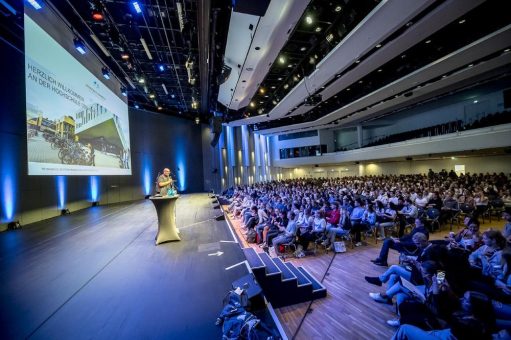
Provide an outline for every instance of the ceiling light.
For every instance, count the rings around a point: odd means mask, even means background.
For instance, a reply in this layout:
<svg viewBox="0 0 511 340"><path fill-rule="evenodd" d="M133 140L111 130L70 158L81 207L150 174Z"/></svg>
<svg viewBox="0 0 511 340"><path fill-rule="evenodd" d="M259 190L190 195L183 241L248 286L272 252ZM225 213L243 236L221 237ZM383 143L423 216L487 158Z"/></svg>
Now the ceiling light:
<svg viewBox="0 0 511 340"><path fill-rule="evenodd" d="M198 117L195 118L195 122L198 126L200 123L200 118Z"/></svg>
<svg viewBox="0 0 511 340"><path fill-rule="evenodd" d="M126 97L127 95L127 88L123 86L121 86L120 90L122 95Z"/></svg>
<svg viewBox="0 0 511 340"><path fill-rule="evenodd" d="M254 102L250 102L249 106L250 104L250 107L254 108L255 107L255 103Z"/></svg>
<svg viewBox="0 0 511 340"><path fill-rule="evenodd" d="M141 14L142 12L140 5L138 2L139 1L133 1L132 4L137 14Z"/></svg>
<svg viewBox="0 0 511 340"><path fill-rule="evenodd" d="M166 95L168 95L168 92L166 87L164 83L162 83L162 87Z"/></svg>
<svg viewBox="0 0 511 340"><path fill-rule="evenodd" d="M271 89L275 89L276 87L275 86L271 86Z"/></svg>
<svg viewBox="0 0 511 340"><path fill-rule="evenodd" d="M144 77L140 77L142 78L139 78L138 82L141 84L144 84L145 82L145 81Z"/></svg>
<svg viewBox="0 0 511 340"><path fill-rule="evenodd" d="M161 72L165 71L165 65L161 64L160 65L159 63L158 68Z"/></svg>
<svg viewBox="0 0 511 340"><path fill-rule="evenodd" d="M273 105L276 105L277 103L276 99L275 101L274 99L272 102Z"/></svg>
<svg viewBox="0 0 511 340"><path fill-rule="evenodd" d="M346 91L350 91L350 88L347 88Z"/></svg>
<svg viewBox="0 0 511 340"><path fill-rule="evenodd" d="M102 21L104 20L104 16L102 12L102 11L95 9L92 12L92 19L97 22Z"/></svg>
<svg viewBox="0 0 511 340"><path fill-rule="evenodd" d="M511 51L511 49L509 48L508 48L504 50L504 53L506 53L510 51Z"/></svg>
<svg viewBox="0 0 511 340"><path fill-rule="evenodd" d="M315 28L315 32L319 32L323 29L322 28L318 26L318 27Z"/></svg>
<svg viewBox="0 0 511 340"><path fill-rule="evenodd" d="M313 20L311 16L307 15L305 19L305 22L310 25L311 24L313 23Z"/></svg>
<svg viewBox="0 0 511 340"><path fill-rule="evenodd" d="M338 6L336 6L334 10L336 11L334 12L339 12L343 9L342 8L339 4Z"/></svg>
<svg viewBox="0 0 511 340"><path fill-rule="evenodd" d="M289 85L287 84L286 83L283 87L284 89L288 89Z"/></svg>
<svg viewBox="0 0 511 340"><path fill-rule="evenodd" d="M377 72L382 72L382 69L378 69Z"/></svg>
<svg viewBox="0 0 511 340"><path fill-rule="evenodd" d="M355 62L356 64L360 63L360 60L356 60Z"/></svg>
<svg viewBox="0 0 511 340"><path fill-rule="evenodd" d="M292 68L293 66L293 64L288 64L288 68Z"/></svg>
<svg viewBox="0 0 511 340"><path fill-rule="evenodd" d="M28 0L27 2L36 10L38 10L42 8L42 4L41 6L40 1L32 0Z"/></svg>
<svg viewBox="0 0 511 340"><path fill-rule="evenodd" d="M476 104L478 103L478 100L474 100L473 103Z"/></svg>
<svg viewBox="0 0 511 340"><path fill-rule="evenodd" d="M102 43L99 39L95 34L91 34L91 38L107 57L109 57L112 55L109 52Z"/></svg>
<svg viewBox="0 0 511 340"><path fill-rule="evenodd" d="M259 91L262 95L263 94L265 93L265 89L264 88L260 88Z"/></svg>
<svg viewBox="0 0 511 340"><path fill-rule="evenodd" d="M140 105L136 104L133 106L137 109L139 109L139 106Z"/></svg>
<svg viewBox="0 0 511 340"><path fill-rule="evenodd" d="M181 3L182 2L177 2L176 5L178 17L178 19L181 33L184 29L184 23L185 19L184 15L183 6Z"/></svg>
<svg viewBox="0 0 511 340"><path fill-rule="evenodd" d="M457 23L462 24L466 22L466 20L464 19L461 20Z"/></svg>
<svg viewBox="0 0 511 340"><path fill-rule="evenodd" d="M278 60L280 64L284 64L286 60L285 59L283 56L280 56Z"/></svg>
<svg viewBox="0 0 511 340"><path fill-rule="evenodd" d="M160 106L157 107L158 110L162 110L162 107Z"/></svg>
<svg viewBox="0 0 511 340"><path fill-rule="evenodd" d="M140 40L147 55L150 60L154 59L153 58L150 52L147 44L144 38L140 38Z"/></svg>
<svg viewBox="0 0 511 340"><path fill-rule="evenodd" d="M300 51L303 51L301 52L306 51L307 48L304 46L300 48Z"/></svg>
<svg viewBox="0 0 511 340"><path fill-rule="evenodd" d="M149 94L149 98L154 99L155 98L155 94L154 93L150 93L152 94Z"/></svg>
<svg viewBox="0 0 511 340"><path fill-rule="evenodd" d="M296 82L299 80L297 76L293 76L293 80Z"/></svg>
<svg viewBox="0 0 511 340"><path fill-rule="evenodd" d="M326 38L327 41L330 42L332 41L334 37L333 33L329 33Z"/></svg>
<svg viewBox="0 0 511 340"><path fill-rule="evenodd" d="M374 47L379 48L383 45L379 44L378 44Z"/></svg>
<svg viewBox="0 0 511 340"><path fill-rule="evenodd" d="M175 98L175 94L173 92L171 95L172 100L173 99Z"/></svg>
<svg viewBox="0 0 511 340"><path fill-rule="evenodd" d="M469 64L468 67L470 68L474 66L474 64Z"/></svg>
<svg viewBox="0 0 511 340"><path fill-rule="evenodd" d="M283 79L284 78L280 77L279 76L278 81L282 81Z"/></svg>
<svg viewBox="0 0 511 340"><path fill-rule="evenodd" d="M102 67L102 73L105 79L110 79L110 70L109 72L108 68L104 67Z"/></svg>
<svg viewBox="0 0 511 340"><path fill-rule="evenodd" d="M129 54L125 52L121 53L121 58L124 60L128 60L129 58Z"/></svg>
<svg viewBox="0 0 511 340"><path fill-rule="evenodd" d="M431 40L428 40L424 42L427 44L431 43Z"/></svg>
<svg viewBox="0 0 511 340"><path fill-rule="evenodd" d="M79 38L75 37L73 40L75 48L79 53L83 55L84 54L86 53L86 50L84 42Z"/></svg>

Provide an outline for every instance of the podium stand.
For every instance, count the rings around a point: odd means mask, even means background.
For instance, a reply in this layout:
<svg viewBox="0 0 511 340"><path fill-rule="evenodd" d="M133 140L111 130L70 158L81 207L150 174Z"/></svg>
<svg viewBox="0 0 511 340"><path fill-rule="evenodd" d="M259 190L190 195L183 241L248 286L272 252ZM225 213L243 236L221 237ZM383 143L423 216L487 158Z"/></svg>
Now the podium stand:
<svg viewBox="0 0 511 340"><path fill-rule="evenodd" d="M156 197L152 196L149 198L155 206L157 212L158 220L158 232L156 236L156 245L166 242L171 241L180 241L179 231L176 226L176 202L180 195L176 195L172 196Z"/></svg>

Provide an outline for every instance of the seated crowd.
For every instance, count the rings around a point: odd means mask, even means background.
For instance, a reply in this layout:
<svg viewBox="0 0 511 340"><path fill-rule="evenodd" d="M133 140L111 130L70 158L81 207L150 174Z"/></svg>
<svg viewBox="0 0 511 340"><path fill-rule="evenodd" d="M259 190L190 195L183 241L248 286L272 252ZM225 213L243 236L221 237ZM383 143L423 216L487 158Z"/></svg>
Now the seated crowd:
<svg viewBox="0 0 511 340"><path fill-rule="evenodd" d="M333 179L301 179L263 183L233 188L224 193L231 201L229 208L233 215L239 217L247 231L256 235L255 240L267 251L271 245L278 256L282 250L280 245L294 243L305 252L311 244L331 247L337 237L353 239L356 247L362 245L362 234L371 233L384 240L378 257L372 262L388 268L381 276L364 278L371 284L386 287L384 291L370 294L370 298L380 303L396 305L397 319L386 321L389 325L399 327L394 339L436 339L491 338L491 334L498 334L504 338L509 337L511 326L511 220L509 178L503 174L468 174L459 176L445 171L435 173L431 171L426 175L398 175L348 177ZM456 233L451 232L445 239L430 241L429 234L434 231L434 223L438 226L460 216L464 217L464 228ZM479 216L493 214L506 220L503 231L489 229L481 234ZM387 265L390 248L400 252L399 264ZM392 229L398 237L389 237Z"/></svg>

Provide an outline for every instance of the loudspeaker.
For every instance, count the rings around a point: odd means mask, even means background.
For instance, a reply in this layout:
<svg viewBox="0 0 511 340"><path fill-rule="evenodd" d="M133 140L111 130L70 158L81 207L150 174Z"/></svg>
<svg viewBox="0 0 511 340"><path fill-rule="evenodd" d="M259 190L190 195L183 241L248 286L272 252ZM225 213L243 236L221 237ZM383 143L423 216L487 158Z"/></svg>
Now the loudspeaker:
<svg viewBox="0 0 511 340"><path fill-rule="evenodd" d="M216 133L213 138L210 144L211 144L212 147L215 147L218 143L220 137L220 133Z"/></svg>
<svg viewBox="0 0 511 340"><path fill-rule="evenodd" d="M258 1L250 0L233 0L233 11L236 12L248 14L258 16L264 16L269 6L270 0L256 0Z"/></svg>
<svg viewBox="0 0 511 340"><path fill-rule="evenodd" d="M252 274L250 273L232 282L232 288L235 289L239 287L246 290L250 302L251 310L264 308L265 305L261 287L259 285Z"/></svg>
<svg viewBox="0 0 511 340"><path fill-rule="evenodd" d="M212 133L221 133L222 131L222 117L215 116L211 118L211 125Z"/></svg>
<svg viewBox="0 0 511 340"><path fill-rule="evenodd" d="M224 64L222 67L221 71L217 78L217 82L219 86L220 85L226 82L231 74L232 68Z"/></svg>

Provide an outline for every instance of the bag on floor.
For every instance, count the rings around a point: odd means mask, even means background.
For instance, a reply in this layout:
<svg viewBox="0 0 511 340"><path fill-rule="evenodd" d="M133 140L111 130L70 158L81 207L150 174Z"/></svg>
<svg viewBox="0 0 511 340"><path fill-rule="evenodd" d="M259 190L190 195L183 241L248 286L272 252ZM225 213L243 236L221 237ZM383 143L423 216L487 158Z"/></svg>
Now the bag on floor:
<svg viewBox="0 0 511 340"><path fill-rule="evenodd" d="M336 241L338 242L334 242L334 251L337 253L342 253L346 252L346 246L344 241Z"/></svg>
<svg viewBox="0 0 511 340"><path fill-rule="evenodd" d="M257 231L256 233L255 229L248 229L247 234L245 235L247 243L256 243L257 237Z"/></svg>

